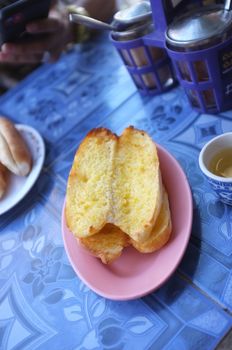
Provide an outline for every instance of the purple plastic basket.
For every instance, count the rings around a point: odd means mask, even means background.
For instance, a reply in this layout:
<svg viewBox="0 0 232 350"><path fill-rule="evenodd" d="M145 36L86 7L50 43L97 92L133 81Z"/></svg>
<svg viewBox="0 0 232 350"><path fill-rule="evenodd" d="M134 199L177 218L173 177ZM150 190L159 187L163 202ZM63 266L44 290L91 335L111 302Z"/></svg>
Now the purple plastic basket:
<svg viewBox="0 0 232 350"><path fill-rule="evenodd" d="M110 38L111 41L118 51L127 69L139 90L143 95L155 95L166 91L176 85L177 81L175 71L177 71L179 80L186 85L184 79L180 79L180 74L178 73L178 69L173 69L172 61L169 57L174 58L174 63L177 67L177 61L182 60L182 54L169 50L169 56L167 53L167 48L165 44L165 33L168 25L179 12L184 6L185 10L190 5L202 6L202 0L186 0L178 1L175 7L170 1L169 5L165 4L163 0L150 0L152 9L153 21L155 24L155 31L138 38L130 40L117 40L113 37L115 33L111 33ZM138 60L135 59L135 50L140 50L144 58L143 64L138 64ZM199 109L204 105L200 96L201 102ZM196 82L196 79L192 81Z"/></svg>
<svg viewBox="0 0 232 350"><path fill-rule="evenodd" d="M110 37L111 41L118 51L127 69L140 92L144 95L154 95L159 94L170 89L176 82L174 75L174 70L165 49L161 47L150 46L146 44L146 36L137 39L122 41L115 40L111 35Z"/></svg>
<svg viewBox="0 0 232 350"><path fill-rule="evenodd" d="M232 60L228 59L227 63L231 62L227 70L223 65L227 56L232 58L232 38L209 48L196 51L185 52L175 51L167 47L167 51L172 61L175 68L177 77L181 85L185 91L193 108L201 112L215 113L227 110L232 108Z"/></svg>

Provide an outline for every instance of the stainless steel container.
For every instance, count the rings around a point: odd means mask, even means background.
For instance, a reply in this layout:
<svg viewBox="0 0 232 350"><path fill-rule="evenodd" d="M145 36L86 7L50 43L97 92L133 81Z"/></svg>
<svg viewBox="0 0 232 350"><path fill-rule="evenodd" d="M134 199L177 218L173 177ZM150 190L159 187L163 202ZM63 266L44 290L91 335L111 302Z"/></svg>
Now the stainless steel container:
<svg viewBox="0 0 232 350"><path fill-rule="evenodd" d="M177 18L174 22L170 24L166 32L166 43L169 54L176 68L178 79L181 84L184 88L192 105L202 111L219 111L231 108L232 102L230 88L232 81L232 12L218 5L213 5L197 9Z"/></svg>
<svg viewBox="0 0 232 350"><path fill-rule="evenodd" d="M118 50L134 81L138 88L146 93L149 90L154 90L154 92L162 91L169 86L173 84L173 80L172 71L169 66L170 61L169 61L164 48L157 47L146 45L143 40L144 37L154 31L154 26L152 16L147 16L138 21L133 22L133 18L130 13L130 25L126 30L120 31L111 31L111 38L113 43ZM159 67L155 66L159 62ZM117 17L116 13L115 17Z"/></svg>
<svg viewBox="0 0 232 350"><path fill-rule="evenodd" d="M166 34L167 45L172 48L178 51L188 51L199 50L210 47L226 40L232 33L232 11L225 10L220 6L209 6L188 13L176 19L168 28Z"/></svg>

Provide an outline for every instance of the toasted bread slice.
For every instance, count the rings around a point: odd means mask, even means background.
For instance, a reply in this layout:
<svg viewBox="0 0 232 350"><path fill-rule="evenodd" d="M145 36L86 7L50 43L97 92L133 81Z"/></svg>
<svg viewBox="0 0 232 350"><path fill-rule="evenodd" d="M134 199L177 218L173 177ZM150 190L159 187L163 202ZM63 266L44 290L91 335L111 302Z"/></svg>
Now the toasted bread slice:
<svg viewBox="0 0 232 350"><path fill-rule="evenodd" d="M79 239L80 243L86 248L95 256L101 259L102 262L106 264L110 263L116 259L121 255L123 248L130 244L129 237L117 227L111 224L106 224L102 230L95 234L90 237L84 238Z"/></svg>
<svg viewBox="0 0 232 350"><path fill-rule="evenodd" d="M172 228L171 218L169 206L168 196L166 191L165 191L162 205L160 213L155 223L155 225L153 229L149 238L143 243L139 243L134 240L131 239L131 243L136 249L142 253L150 253L159 249L166 244L170 237Z"/></svg>
<svg viewBox="0 0 232 350"><path fill-rule="evenodd" d="M129 127L124 130L118 141L114 165L112 189L113 203L113 223L134 240L138 242L143 242L147 240L149 236L160 211L162 200L162 185L159 162L156 146L152 139L145 132Z"/></svg>
<svg viewBox="0 0 232 350"><path fill-rule="evenodd" d="M135 241L117 227L111 224L105 225L103 229L99 232L90 237L84 238L79 239L80 243L87 249L95 256L101 259L102 262L106 264L110 263L117 259L121 254L124 248L132 244L139 252L144 253L150 253L155 251L159 249L166 244L170 237L172 227L170 214L169 207L168 197L166 192L164 189L164 196L160 212L153 229L148 239L143 243L139 243Z"/></svg>
<svg viewBox="0 0 232 350"><path fill-rule="evenodd" d="M117 140L117 136L112 133L108 130L103 128L98 128L91 131L82 142L76 154L69 177L67 186L66 207L66 219L67 225L74 235L81 238L90 236L100 231L109 220L111 213L112 193L111 188L113 165Z"/></svg>
<svg viewBox="0 0 232 350"><path fill-rule="evenodd" d="M125 129L120 139L110 131L102 128L95 129L89 133L80 146L75 156L74 162L68 179L66 207L66 219L69 229L79 238L88 237L98 232L108 223L117 226L134 240L141 243L147 240L149 236L160 211L163 196L159 162L155 142L144 132L131 127Z"/></svg>

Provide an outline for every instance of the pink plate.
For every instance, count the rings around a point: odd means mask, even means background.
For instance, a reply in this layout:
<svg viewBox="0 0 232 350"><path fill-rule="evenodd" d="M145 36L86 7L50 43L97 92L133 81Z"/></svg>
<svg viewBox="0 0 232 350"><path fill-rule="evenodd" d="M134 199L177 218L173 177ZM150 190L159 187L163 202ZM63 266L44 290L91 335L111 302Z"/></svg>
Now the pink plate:
<svg viewBox="0 0 232 350"><path fill-rule="evenodd" d="M160 161L163 181L168 193L169 197L173 228L170 241L163 248L156 252L148 254L144 254L137 252L134 248L129 247L124 250L120 258L111 264L105 266L99 259L92 256L79 245L73 235L68 229L65 222L64 207L62 217L62 231L65 249L72 265L79 278L91 289L101 296L115 300L128 300L141 297L159 288L170 276L176 269L182 258L190 238L192 222L192 197L188 182L184 173L177 161L162 147L158 145L158 150Z"/></svg>

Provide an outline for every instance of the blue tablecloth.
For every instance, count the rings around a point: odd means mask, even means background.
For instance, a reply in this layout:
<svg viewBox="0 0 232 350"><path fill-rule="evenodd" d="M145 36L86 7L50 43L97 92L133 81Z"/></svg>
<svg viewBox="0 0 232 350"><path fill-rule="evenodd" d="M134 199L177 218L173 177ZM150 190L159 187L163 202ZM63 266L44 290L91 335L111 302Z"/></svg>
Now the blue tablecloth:
<svg viewBox="0 0 232 350"><path fill-rule="evenodd" d="M16 87L0 98L0 112L16 122L30 125L36 128L44 137L47 151L44 169L36 184L22 202L0 218L0 350L29 349L85 350L98 349L125 350L136 349L203 350L214 349L218 343L232 327L232 208L218 202L198 168L198 154L203 144L216 135L232 129L232 112L215 115L199 114L191 109L181 88L176 88L158 97L140 97L118 55L104 35L96 41L74 49L65 55L55 64L42 66ZM169 150L181 164L188 178L194 196L194 219L191 239L184 257L177 271L161 289L143 298L127 302L115 302L100 297L86 287L75 274L66 256L61 235L61 212L65 194L67 178L77 146L91 127L106 126L119 134L129 124L145 130L159 143Z"/></svg>

